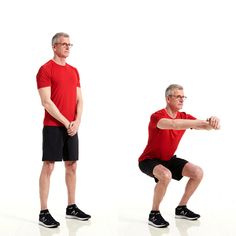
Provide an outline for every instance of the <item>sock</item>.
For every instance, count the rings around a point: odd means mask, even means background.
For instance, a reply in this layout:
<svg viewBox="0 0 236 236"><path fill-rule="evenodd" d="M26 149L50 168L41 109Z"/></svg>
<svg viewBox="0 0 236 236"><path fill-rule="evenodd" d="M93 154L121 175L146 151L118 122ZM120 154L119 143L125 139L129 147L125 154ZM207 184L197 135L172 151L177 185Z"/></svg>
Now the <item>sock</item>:
<svg viewBox="0 0 236 236"><path fill-rule="evenodd" d="M49 212L48 209L44 209L46 210L42 210L41 209L40 214L44 214Z"/></svg>
<svg viewBox="0 0 236 236"><path fill-rule="evenodd" d="M152 210L150 213L150 214L159 213L161 212L158 210Z"/></svg>

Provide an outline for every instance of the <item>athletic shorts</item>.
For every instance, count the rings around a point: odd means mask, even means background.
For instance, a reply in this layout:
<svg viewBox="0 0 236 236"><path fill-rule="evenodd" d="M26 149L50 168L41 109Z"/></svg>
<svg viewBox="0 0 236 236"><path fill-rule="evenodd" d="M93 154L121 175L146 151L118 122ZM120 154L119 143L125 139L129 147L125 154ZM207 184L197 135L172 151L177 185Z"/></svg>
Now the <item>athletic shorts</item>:
<svg viewBox="0 0 236 236"><path fill-rule="evenodd" d="M160 164L162 165L171 171L172 175L172 178L179 181L180 180L182 179L182 171L186 163L188 163L189 162L185 160L177 157L176 156L175 154L170 160L166 161L165 161L158 159L147 159L139 162L139 167L141 171L149 176L154 178L157 183L158 181L158 180L153 174L153 170L155 167L156 166Z"/></svg>
<svg viewBox="0 0 236 236"><path fill-rule="evenodd" d="M65 127L49 126L44 126L43 131L43 154L42 161L77 161L78 159L79 144L77 132L74 136L69 136Z"/></svg>

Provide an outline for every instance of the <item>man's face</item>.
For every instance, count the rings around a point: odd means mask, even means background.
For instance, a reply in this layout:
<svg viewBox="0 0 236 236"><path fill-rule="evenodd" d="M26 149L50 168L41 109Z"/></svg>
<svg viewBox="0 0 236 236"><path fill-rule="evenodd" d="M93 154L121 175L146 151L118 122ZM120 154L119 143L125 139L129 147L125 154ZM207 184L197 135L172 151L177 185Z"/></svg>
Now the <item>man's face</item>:
<svg viewBox="0 0 236 236"><path fill-rule="evenodd" d="M167 102L171 109L175 110L179 110L182 109L184 101L186 97L184 96L184 92L183 90L175 89L176 90L172 90L172 94L167 97Z"/></svg>
<svg viewBox="0 0 236 236"><path fill-rule="evenodd" d="M67 37L61 37L56 41L58 42L54 44L53 49L54 52L58 57L63 58L67 58L69 56L71 44L70 43L70 39Z"/></svg>

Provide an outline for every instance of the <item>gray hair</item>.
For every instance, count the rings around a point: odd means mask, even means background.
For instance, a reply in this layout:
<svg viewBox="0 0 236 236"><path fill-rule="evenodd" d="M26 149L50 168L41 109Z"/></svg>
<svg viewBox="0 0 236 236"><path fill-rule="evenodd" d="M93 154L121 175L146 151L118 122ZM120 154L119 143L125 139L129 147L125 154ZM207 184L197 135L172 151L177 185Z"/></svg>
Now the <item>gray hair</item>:
<svg viewBox="0 0 236 236"><path fill-rule="evenodd" d="M173 84L169 85L165 91L165 95L166 97L172 95L172 91L176 89L181 90L183 90L183 86L176 84Z"/></svg>
<svg viewBox="0 0 236 236"><path fill-rule="evenodd" d="M62 37L70 38L69 37L69 35L68 34L63 32L58 32L60 33L56 33L52 38L52 46L56 43L57 43L59 38Z"/></svg>

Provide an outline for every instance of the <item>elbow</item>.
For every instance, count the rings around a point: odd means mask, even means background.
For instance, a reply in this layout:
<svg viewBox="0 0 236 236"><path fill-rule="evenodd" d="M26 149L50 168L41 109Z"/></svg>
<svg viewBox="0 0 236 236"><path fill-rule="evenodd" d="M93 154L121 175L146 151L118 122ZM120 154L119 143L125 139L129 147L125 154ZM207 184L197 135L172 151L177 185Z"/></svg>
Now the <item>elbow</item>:
<svg viewBox="0 0 236 236"><path fill-rule="evenodd" d="M46 109L50 104L50 101L45 99L46 100L42 100L41 102L42 106Z"/></svg>
<svg viewBox="0 0 236 236"><path fill-rule="evenodd" d="M172 121L171 126L173 130L186 130L187 128L191 128L187 126L181 121L173 120Z"/></svg>

